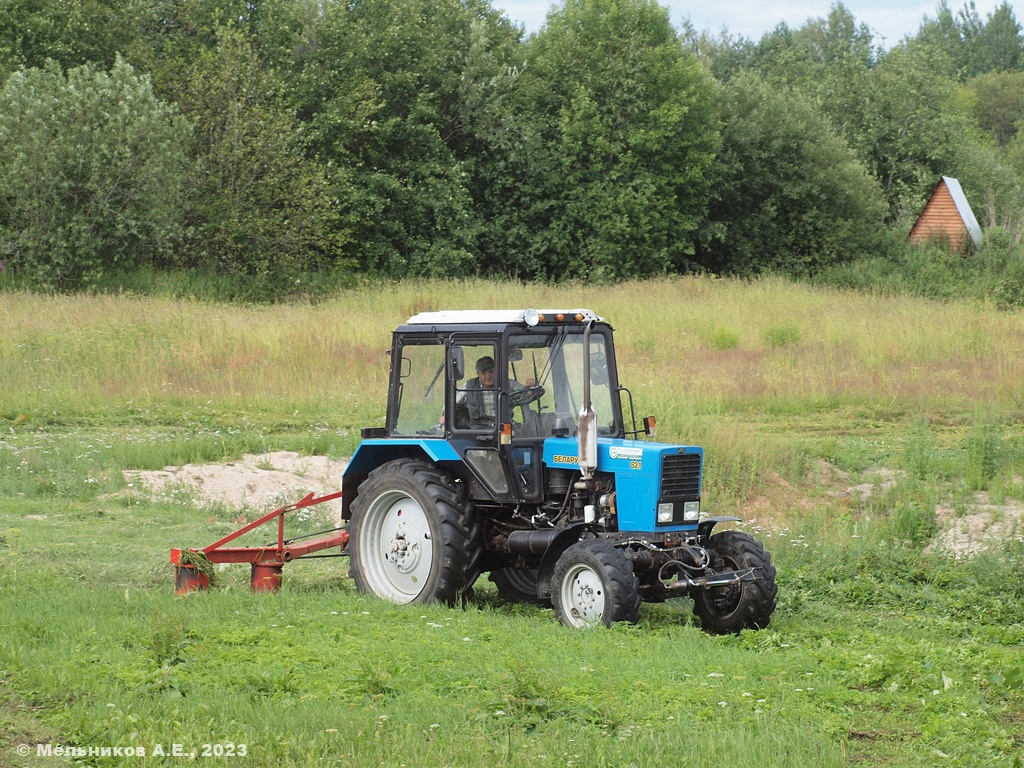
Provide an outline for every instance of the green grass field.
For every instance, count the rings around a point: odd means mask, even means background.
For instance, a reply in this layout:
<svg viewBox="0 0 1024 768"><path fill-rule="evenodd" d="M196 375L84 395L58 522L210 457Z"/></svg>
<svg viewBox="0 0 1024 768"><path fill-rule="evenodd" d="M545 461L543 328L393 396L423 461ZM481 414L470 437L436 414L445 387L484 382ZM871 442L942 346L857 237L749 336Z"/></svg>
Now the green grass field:
<svg viewBox="0 0 1024 768"><path fill-rule="evenodd" d="M746 282L688 278L600 287L544 287L480 282L403 284L355 289L330 301L256 307L130 296L42 296L0 292L0 766L44 765L467 766L1016 766L1024 764L1024 544L1015 521L1024 492L1024 313L817 289L773 279ZM251 594L244 565L223 569L210 593L175 597L169 548L204 545L235 527L239 512L216 505L196 509L188 492L156 499L127 493L122 470L238 459L243 453L285 450L344 458L356 448L360 427L382 424L390 329L421 309L558 305L591 307L616 326L621 374L642 415L657 415L660 440L701 444L707 451L704 511L744 517L743 527L764 539L779 570L780 605L768 630L714 638L697 629L689 600L644 606L639 625L582 633L560 627L550 609L504 604L484 578L466 609L396 607L355 594L344 558L289 564L280 594ZM958 559L930 545L952 525L978 554ZM64 747L146 750L146 755L54 757ZM993 526L968 529L983 504ZM315 518L296 523L298 534L324 525Z"/></svg>

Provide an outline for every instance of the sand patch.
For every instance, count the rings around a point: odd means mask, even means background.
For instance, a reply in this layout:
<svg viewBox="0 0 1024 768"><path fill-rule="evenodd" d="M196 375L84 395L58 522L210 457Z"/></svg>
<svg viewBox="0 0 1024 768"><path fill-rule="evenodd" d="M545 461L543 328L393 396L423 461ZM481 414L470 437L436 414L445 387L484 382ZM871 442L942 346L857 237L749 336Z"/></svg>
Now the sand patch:
<svg viewBox="0 0 1024 768"><path fill-rule="evenodd" d="M161 470L125 470L123 474L131 491L151 494L154 499L164 501L189 500L197 507L219 504L232 509L247 509L259 512L267 512L298 501L311 491L319 496L339 491L347 460L338 460L320 456L305 456L294 452L281 451L263 454L248 454L236 461L226 463L190 464L178 467L168 466ZM318 509L340 514L340 500L326 503Z"/></svg>
<svg viewBox="0 0 1024 768"><path fill-rule="evenodd" d="M970 558L1010 540L1024 541L1024 502L1009 498L998 504L992 503L989 494L982 492L974 495L965 507L959 510L950 504L939 504L935 510L938 533L924 551L952 556L958 559ZM805 477L808 487L820 487L824 494L855 513L885 496L906 478L906 471L872 467L856 478L864 482L856 483L850 475L823 459L812 464ZM772 511L806 510L812 506L814 493L805 496L806 489L796 489L779 476L769 473L761 484L758 495L753 495L741 509L741 516L746 518L765 517L772 521Z"/></svg>
<svg viewBox="0 0 1024 768"><path fill-rule="evenodd" d="M1010 539L1024 540L1024 504L1008 498L1005 503L997 505L989 502L988 493L978 493L966 513L960 514L950 505L939 505L935 511L939 532L933 542L926 547L926 552L944 552L958 559L968 558Z"/></svg>
<svg viewBox="0 0 1024 768"><path fill-rule="evenodd" d="M859 497L862 503L874 497L887 493L899 483L906 475L905 471L880 468L864 473L868 482L848 487L843 495L851 495Z"/></svg>

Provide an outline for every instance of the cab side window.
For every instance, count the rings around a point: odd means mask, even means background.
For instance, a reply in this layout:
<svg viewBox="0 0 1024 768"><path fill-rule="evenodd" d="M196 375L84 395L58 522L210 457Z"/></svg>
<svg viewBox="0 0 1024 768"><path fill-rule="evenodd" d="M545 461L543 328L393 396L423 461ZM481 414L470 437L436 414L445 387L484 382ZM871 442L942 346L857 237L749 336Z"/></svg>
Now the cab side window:
<svg viewBox="0 0 1024 768"><path fill-rule="evenodd" d="M401 435L440 435L444 408L445 347L437 343L423 344L408 343L401 347L401 358L394 363L400 366L396 417L394 431Z"/></svg>
<svg viewBox="0 0 1024 768"><path fill-rule="evenodd" d="M494 345L488 344L462 346L466 369L463 373L462 378L455 381L455 417L452 427L457 430L480 431L490 431L496 428L497 420L498 387Z"/></svg>

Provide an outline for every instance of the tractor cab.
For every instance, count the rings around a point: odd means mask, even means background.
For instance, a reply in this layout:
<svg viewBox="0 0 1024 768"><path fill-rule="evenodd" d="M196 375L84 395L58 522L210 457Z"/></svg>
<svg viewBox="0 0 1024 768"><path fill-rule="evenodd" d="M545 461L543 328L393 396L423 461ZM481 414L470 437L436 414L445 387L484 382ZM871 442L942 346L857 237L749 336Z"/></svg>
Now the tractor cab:
<svg viewBox="0 0 1024 768"><path fill-rule="evenodd" d="M385 437L444 440L473 473L473 497L498 502L540 503L545 496L545 479L542 467L546 438L578 438L586 396L585 377L589 374L589 395L595 435L618 438L625 435L615 368L612 329L589 310L525 311L433 312L416 315L394 333ZM564 471L577 469L568 463Z"/></svg>

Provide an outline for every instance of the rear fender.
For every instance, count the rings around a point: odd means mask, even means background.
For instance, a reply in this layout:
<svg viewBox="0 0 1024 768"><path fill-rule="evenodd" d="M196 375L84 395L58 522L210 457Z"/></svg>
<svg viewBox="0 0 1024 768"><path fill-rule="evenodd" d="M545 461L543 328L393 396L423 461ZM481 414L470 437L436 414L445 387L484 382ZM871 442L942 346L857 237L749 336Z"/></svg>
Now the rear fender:
<svg viewBox="0 0 1024 768"><path fill-rule="evenodd" d="M359 486L372 470L390 461L398 459L419 459L438 465L456 463L461 464L461 458L448 442L441 440L423 440L367 439L362 442L346 468L342 479L342 518L348 520L351 516L350 508Z"/></svg>

